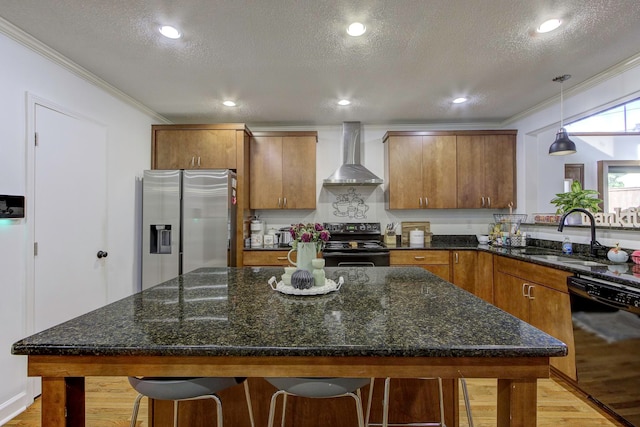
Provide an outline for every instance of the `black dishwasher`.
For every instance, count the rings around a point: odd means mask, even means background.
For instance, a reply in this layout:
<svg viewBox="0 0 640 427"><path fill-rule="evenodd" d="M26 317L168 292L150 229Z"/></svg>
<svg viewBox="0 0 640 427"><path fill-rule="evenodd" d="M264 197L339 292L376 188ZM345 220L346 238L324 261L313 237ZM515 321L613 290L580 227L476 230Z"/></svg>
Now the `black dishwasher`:
<svg viewBox="0 0 640 427"><path fill-rule="evenodd" d="M640 427L640 289L591 277L577 276L566 279L570 294L574 336L578 385L594 402L628 426Z"/></svg>

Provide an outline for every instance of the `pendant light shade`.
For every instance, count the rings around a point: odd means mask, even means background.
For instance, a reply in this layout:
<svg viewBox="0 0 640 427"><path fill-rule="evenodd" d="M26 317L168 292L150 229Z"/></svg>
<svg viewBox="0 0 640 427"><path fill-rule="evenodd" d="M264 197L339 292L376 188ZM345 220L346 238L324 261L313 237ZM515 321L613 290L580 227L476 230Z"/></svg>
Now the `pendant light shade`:
<svg viewBox="0 0 640 427"><path fill-rule="evenodd" d="M549 148L549 155L559 156L560 155L567 155L576 153L576 146L574 142L570 140L567 132L563 125L563 96L562 83L570 78L572 76L567 74L554 78L553 81L561 83L561 98L560 103L561 111L560 128L556 135L556 139Z"/></svg>
<svg viewBox="0 0 640 427"><path fill-rule="evenodd" d="M569 139L568 134L565 128L562 128L557 132L555 141L552 144L549 149L549 155L565 155L572 154L576 153L576 146L574 142Z"/></svg>

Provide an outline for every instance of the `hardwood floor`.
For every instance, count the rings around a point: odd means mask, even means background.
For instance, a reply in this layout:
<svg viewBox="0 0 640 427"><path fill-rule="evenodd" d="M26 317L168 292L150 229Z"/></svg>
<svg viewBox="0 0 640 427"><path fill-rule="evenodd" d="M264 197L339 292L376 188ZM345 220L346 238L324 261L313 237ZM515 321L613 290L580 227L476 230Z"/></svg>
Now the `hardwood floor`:
<svg viewBox="0 0 640 427"><path fill-rule="evenodd" d="M620 425L601 414L574 391L564 386L561 380L546 379L538 381L538 427L617 427ZM115 377L91 377L86 379L86 426L91 427L122 427L129 426L132 407L136 394L125 378ZM495 380L469 379L468 384L474 423L475 427L496 427L496 409ZM33 405L20 415L7 423L7 427L40 427L40 402L37 398ZM138 427L147 427L147 401L143 398L138 419ZM461 401L460 427L468 427L464 405Z"/></svg>

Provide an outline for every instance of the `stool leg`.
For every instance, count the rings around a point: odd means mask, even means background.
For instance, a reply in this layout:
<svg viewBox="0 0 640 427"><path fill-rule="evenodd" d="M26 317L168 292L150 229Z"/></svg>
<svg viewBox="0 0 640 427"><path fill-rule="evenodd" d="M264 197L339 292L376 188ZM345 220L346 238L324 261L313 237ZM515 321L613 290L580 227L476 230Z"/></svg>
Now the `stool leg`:
<svg viewBox="0 0 640 427"><path fill-rule="evenodd" d="M284 427L285 425L286 406L287 402L288 393L284 391L283 396L283 402L281 423L281 427Z"/></svg>
<svg viewBox="0 0 640 427"><path fill-rule="evenodd" d="M391 377L386 377L388 378L385 378L384 390L383 405L383 414L382 427L388 427L389 405L389 395L390 383Z"/></svg>
<svg viewBox="0 0 640 427"><path fill-rule="evenodd" d="M369 392L365 422L365 427L369 427L370 416L371 414L372 401L373 393L375 378L371 378Z"/></svg>
<svg viewBox="0 0 640 427"><path fill-rule="evenodd" d="M178 401L174 401L173 421L173 427L178 427Z"/></svg>
<svg viewBox="0 0 640 427"><path fill-rule="evenodd" d="M438 377L437 379L438 383L439 393L440 417L440 426L442 427L446 427L445 423L444 406L443 393L442 378Z"/></svg>
<svg viewBox="0 0 640 427"><path fill-rule="evenodd" d="M274 420L275 416L275 410L277 399L278 396L285 393L283 390L279 390L272 395L270 406L269 416L268 423L268 427L273 427Z"/></svg>
<svg viewBox="0 0 640 427"><path fill-rule="evenodd" d="M134 402L133 413L132 411L131 422L130 427L136 427L137 418L141 399L143 398L143 394L138 394L135 401Z"/></svg>
<svg viewBox="0 0 640 427"><path fill-rule="evenodd" d="M249 390L248 381L249 380L245 380L244 382L244 386L245 394L249 412L250 422L251 427L255 427L253 411L252 410L252 404Z"/></svg>
<svg viewBox="0 0 640 427"><path fill-rule="evenodd" d="M340 396L349 396L353 398L355 402L356 408L356 412L358 420L358 427L365 427L364 420L364 416L362 406L362 402L360 389L356 389L356 393L348 392Z"/></svg>
<svg viewBox="0 0 640 427"><path fill-rule="evenodd" d="M469 427L474 427L474 423L473 422L469 396L468 391L466 380L464 377L460 379L462 386L464 399L465 403L465 407L467 415Z"/></svg>

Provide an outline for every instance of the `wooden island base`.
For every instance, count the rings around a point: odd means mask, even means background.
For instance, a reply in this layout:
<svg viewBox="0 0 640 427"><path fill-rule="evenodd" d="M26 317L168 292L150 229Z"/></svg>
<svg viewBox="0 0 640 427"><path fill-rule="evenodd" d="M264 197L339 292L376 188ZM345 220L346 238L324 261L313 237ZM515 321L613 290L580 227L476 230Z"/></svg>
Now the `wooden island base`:
<svg viewBox="0 0 640 427"><path fill-rule="evenodd" d="M433 421L439 420L437 382L433 380L396 379L391 382L389 421L396 423L403 423ZM308 399L289 397L287 403L286 426L323 427L353 427L358 425L353 398L348 397L331 399ZM237 386L220 393L223 406L224 426L248 426L248 416L243 386ZM179 426L206 427L210 426L215 409L213 402L208 400L181 402L179 413ZM267 426L270 400L276 389L262 378L249 378L249 382L256 427ZM172 427L173 403L168 401L154 401L149 406L149 427ZM444 380L443 385L443 393L445 401L445 423L449 426L457 425L458 391L454 386L456 380ZM382 419L382 407L384 379L376 379L372 404L371 422L380 423ZM362 388L363 413L366 414L369 386ZM274 424L280 426L282 398L279 398Z"/></svg>

